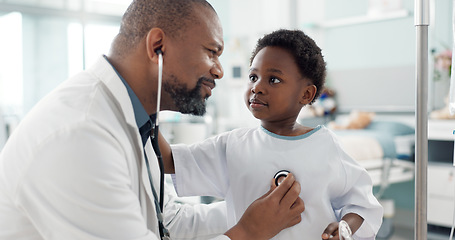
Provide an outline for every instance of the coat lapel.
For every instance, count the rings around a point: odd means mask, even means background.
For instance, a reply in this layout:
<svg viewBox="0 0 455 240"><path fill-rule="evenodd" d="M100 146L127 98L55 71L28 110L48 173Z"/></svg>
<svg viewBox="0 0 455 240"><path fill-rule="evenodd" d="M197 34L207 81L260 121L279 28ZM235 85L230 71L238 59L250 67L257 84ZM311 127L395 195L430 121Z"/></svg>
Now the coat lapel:
<svg viewBox="0 0 455 240"><path fill-rule="evenodd" d="M158 232L158 226L154 201L154 198L149 181L144 152L142 146L142 142L136 122L132 104L126 88L122 81L108 61L104 57L100 57L95 65L89 71L102 81L113 96L110 96L123 114L129 133L132 146L133 145L135 160L132 164L137 170L133 172L131 178L133 190L137 193L141 206L143 215L147 222L148 228L154 232ZM159 193L159 178L160 174L157 159L151 146L149 138L145 148L149 161L153 184L158 195Z"/></svg>

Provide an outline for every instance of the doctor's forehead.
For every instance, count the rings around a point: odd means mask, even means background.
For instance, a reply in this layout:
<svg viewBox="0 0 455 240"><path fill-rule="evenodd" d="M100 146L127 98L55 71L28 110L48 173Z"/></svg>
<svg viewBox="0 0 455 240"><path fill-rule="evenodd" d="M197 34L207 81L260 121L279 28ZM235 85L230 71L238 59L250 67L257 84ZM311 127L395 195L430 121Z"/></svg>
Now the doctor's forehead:
<svg viewBox="0 0 455 240"><path fill-rule="evenodd" d="M220 55L224 49L223 30L221 23L216 12L212 8L202 7L196 7L194 12L194 16L188 19L190 26L188 26L186 33L184 37L198 37L205 47L210 47L214 50Z"/></svg>

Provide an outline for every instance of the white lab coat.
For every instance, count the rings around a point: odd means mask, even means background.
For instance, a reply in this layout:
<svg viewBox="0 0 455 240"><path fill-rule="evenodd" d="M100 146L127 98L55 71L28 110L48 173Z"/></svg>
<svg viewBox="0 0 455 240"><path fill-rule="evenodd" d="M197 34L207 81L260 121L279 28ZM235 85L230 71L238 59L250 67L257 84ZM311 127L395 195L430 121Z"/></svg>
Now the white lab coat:
<svg viewBox="0 0 455 240"><path fill-rule="evenodd" d="M22 121L8 141L0 155L0 239L82 239L86 240L99 239L158 239L158 225L153 199L145 166L141 140L135 120L132 104L124 85L112 67L104 58L100 57L97 63L91 68L66 81L36 105ZM201 239L215 236L226 231L226 211L222 205L193 207L176 205L165 193L165 223L169 228L175 239ZM150 163L155 189L159 192L159 169L153 149L148 143L147 153ZM228 239L225 235L216 239Z"/></svg>

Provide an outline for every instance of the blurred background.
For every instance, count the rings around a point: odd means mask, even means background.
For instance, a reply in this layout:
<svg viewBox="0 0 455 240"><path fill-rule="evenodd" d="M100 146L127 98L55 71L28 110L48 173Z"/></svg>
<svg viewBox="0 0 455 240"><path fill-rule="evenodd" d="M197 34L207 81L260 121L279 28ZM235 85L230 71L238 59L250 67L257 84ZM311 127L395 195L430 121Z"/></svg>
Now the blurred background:
<svg viewBox="0 0 455 240"><path fill-rule="evenodd" d="M280 28L301 29L314 39L321 48L327 63L328 73L325 94L312 106L304 109L299 120L302 124L315 125L343 120L354 111L374 112L376 118L391 119L413 126L415 113L415 62L416 50L413 0L213 0L209 0L218 13L224 28L225 50L221 58L226 76L217 82L217 86L208 102L208 114L203 117L188 116L166 111L161 115L164 134L173 143L191 143L234 128L258 125L258 121L251 116L243 101L244 88L247 81L250 54L257 40L265 34ZM112 40L118 31L122 15L131 1L127 0L0 0L0 150L17 125L36 103L64 80L89 66L102 54L107 54ZM455 126L444 110L448 94L450 73L446 59L451 58L452 42L452 16L453 2L449 0L430 0L429 50L429 114L433 114L435 123L431 126ZM410 178L387 188L383 196L394 200L395 223L412 233L414 200L414 180ZM452 139L435 137L435 147L453 150ZM436 232L449 226L446 222L436 220L433 225ZM442 157L446 162L452 159L449 153ZM452 175L452 169L446 169ZM445 122L441 125L439 119Z"/></svg>
<svg viewBox="0 0 455 240"><path fill-rule="evenodd" d="M248 71L250 54L258 38L269 32L281 28L302 29L316 41L323 50L328 69L327 87L332 91L330 97L334 100L328 108L336 107L337 113L347 113L355 109L393 113L413 113L415 97L414 89L415 61L415 32L413 12L414 0L351 0L342 2L334 0L315 1L305 0L210 0L217 11L224 27L225 51L221 58L225 71L225 78L220 80L209 103L209 113L205 120L169 113L162 116L170 121L203 121L211 124L207 134L224 131L240 126L257 124L243 105L243 92ZM1 121L7 122L8 129L0 131L0 149L18 121L44 96L62 81L89 66L100 55L108 52L112 39L116 35L122 15L131 0L0 0L0 111ZM452 0L431 0L430 49L432 58L451 48L452 38ZM435 110L444 106L444 98L447 94L448 81L444 81L445 74L439 74L440 81L430 81L429 110ZM431 69L431 80L435 72Z"/></svg>

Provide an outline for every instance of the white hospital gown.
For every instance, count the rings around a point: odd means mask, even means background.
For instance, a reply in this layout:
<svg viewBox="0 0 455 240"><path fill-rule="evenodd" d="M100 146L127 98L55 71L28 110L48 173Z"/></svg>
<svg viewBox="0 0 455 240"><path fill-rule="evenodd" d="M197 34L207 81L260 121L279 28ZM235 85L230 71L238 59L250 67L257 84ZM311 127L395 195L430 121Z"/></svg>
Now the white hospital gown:
<svg viewBox="0 0 455 240"><path fill-rule="evenodd" d="M173 145L172 149L175 163L176 173L174 177L176 190L180 196L205 195L220 197L226 199L227 205L229 226L235 225L250 204L269 190L271 181L275 173L280 170L287 170L293 173L301 185L301 191L300 196L305 204L305 210L302 214L302 221L298 224L279 233L274 239L320 239L323 232L329 223L339 221L341 217L348 213L356 213L364 218L364 222L355 235L356 239L373 239L381 224L383 211L381 206L373 195L372 190L372 181L366 170L343 151L333 132L323 126L319 126L312 131L300 136L280 136L270 132L261 127L237 129L208 139L202 142L191 145Z"/></svg>

